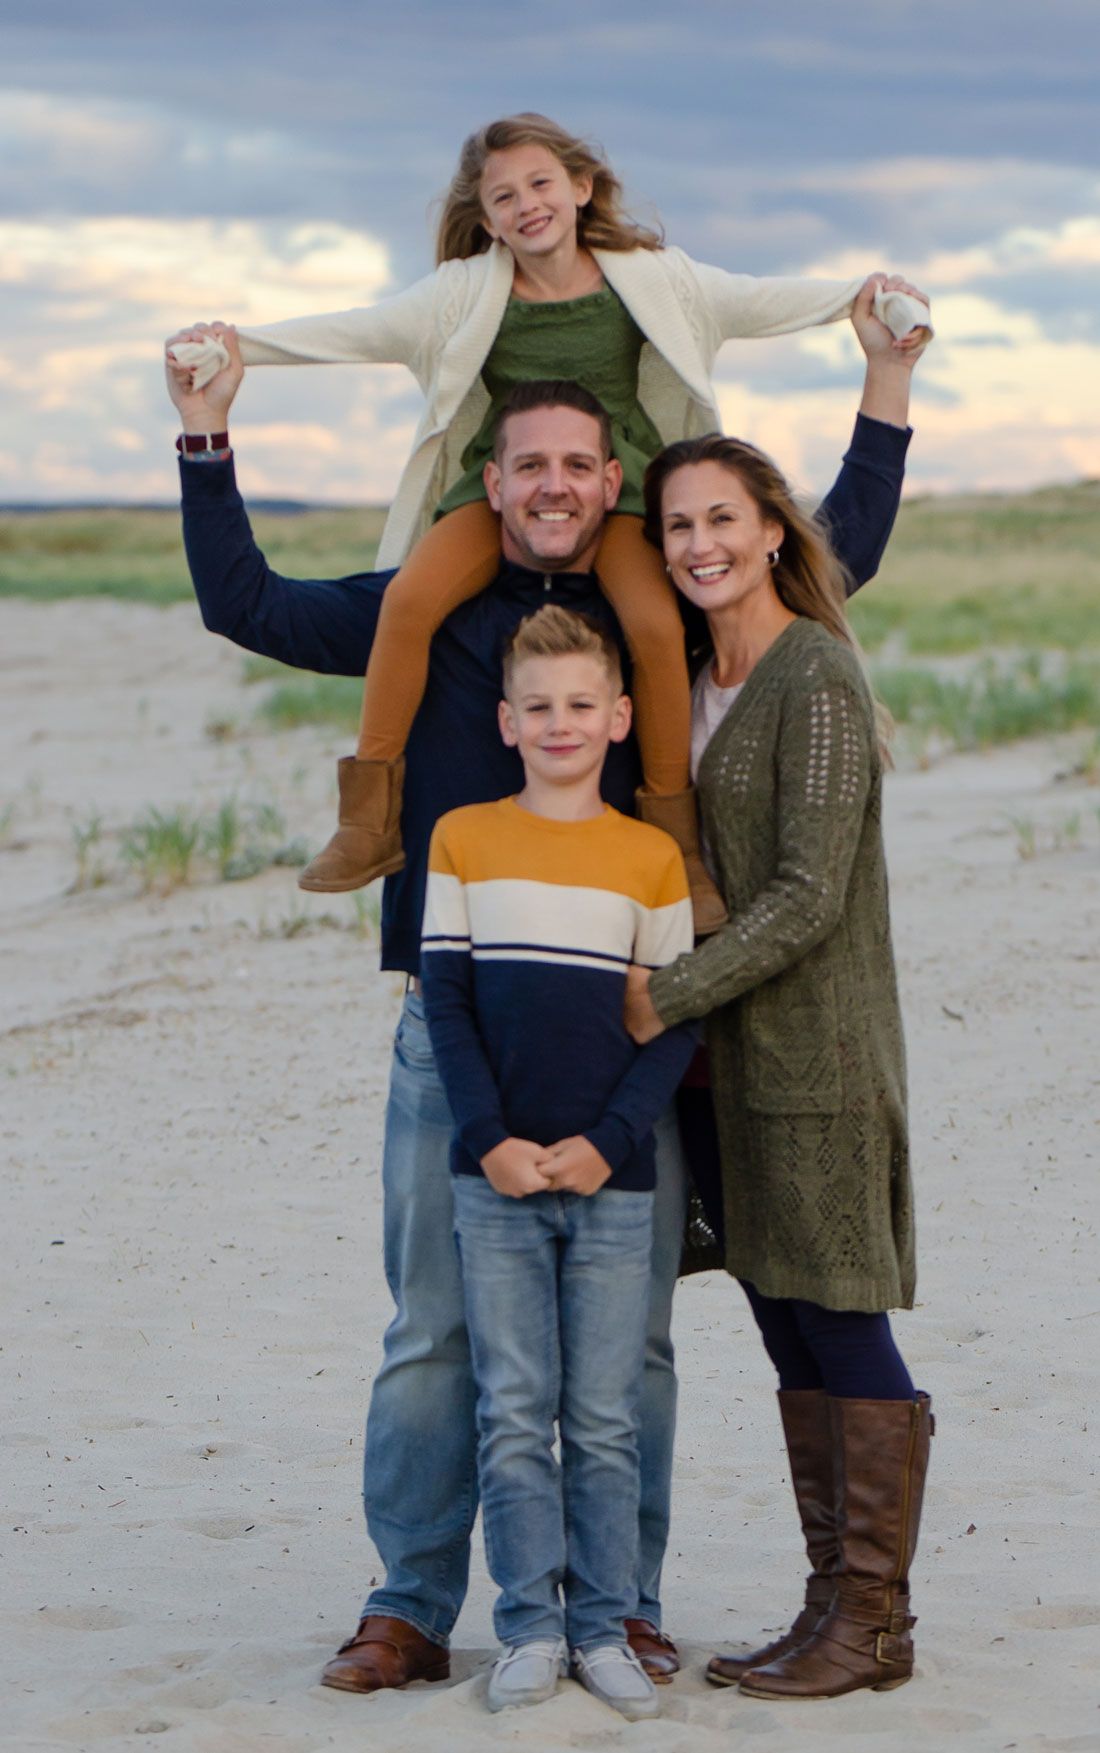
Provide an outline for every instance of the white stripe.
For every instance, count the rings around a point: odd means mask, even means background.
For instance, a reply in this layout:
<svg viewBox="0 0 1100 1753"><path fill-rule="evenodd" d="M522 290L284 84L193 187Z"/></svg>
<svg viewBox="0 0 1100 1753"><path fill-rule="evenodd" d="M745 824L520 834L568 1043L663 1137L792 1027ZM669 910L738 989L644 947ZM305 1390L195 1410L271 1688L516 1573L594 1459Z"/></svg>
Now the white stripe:
<svg viewBox="0 0 1100 1753"><path fill-rule="evenodd" d="M470 934L476 944L517 943L558 951L581 951L632 960L636 939L653 911L619 891L581 886L568 886L525 879L506 878L467 884L465 892Z"/></svg>
<svg viewBox="0 0 1100 1753"><path fill-rule="evenodd" d="M643 965L654 968L664 966L692 949L694 938L692 907L689 898L661 908L649 909L641 921L635 948L636 960Z"/></svg>
<svg viewBox="0 0 1100 1753"><path fill-rule="evenodd" d="M469 938L469 927L464 888L458 877L452 874L429 871L422 931L426 935L440 937Z"/></svg>
<svg viewBox="0 0 1100 1753"><path fill-rule="evenodd" d="M525 946L519 949L488 946L475 946L471 952L474 961L520 964L540 963L589 969L613 973L625 978L626 964L594 955L579 955L568 950L534 949Z"/></svg>

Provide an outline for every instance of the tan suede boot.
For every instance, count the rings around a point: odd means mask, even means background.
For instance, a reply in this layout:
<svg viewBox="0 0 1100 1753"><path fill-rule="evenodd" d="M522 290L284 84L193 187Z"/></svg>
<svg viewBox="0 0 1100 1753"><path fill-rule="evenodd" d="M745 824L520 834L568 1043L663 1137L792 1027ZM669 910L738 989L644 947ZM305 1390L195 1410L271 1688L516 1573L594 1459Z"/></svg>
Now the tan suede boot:
<svg viewBox="0 0 1100 1753"><path fill-rule="evenodd" d="M806 1699L832 1697L863 1688L889 1691L912 1677L914 1658L908 1580L917 1538L933 1423L928 1395L920 1394L912 1401L876 1401L829 1398L834 1438L834 1466L841 1491L838 1498L841 1567L836 1578L836 1602L803 1644L773 1662L750 1670L741 1681L741 1691L756 1697Z"/></svg>
<svg viewBox="0 0 1100 1753"><path fill-rule="evenodd" d="M721 896L705 867L700 849L695 788L672 794L651 793L640 789L636 794L637 811L641 819L664 830L676 841L684 857L693 909L694 927L697 937L712 934L728 921L728 913Z"/></svg>
<svg viewBox="0 0 1100 1753"><path fill-rule="evenodd" d="M398 872L406 862L399 834L404 773L404 757L389 762L361 760L350 755L338 760L339 828L327 845L309 864L298 878L298 887L311 892L343 892L364 886L376 878Z"/></svg>
<svg viewBox="0 0 1100 1753"><path fill-rule="evenodd" d="M733 1686L752 1668L760 1667L789 1652L807 1639L833 1604L836 1591L835 1576L840 1556L837 1538L831 1421L827 1396L823 1390L779 1391L777 1395L784 1430L793 1487L811 1567L806 1583L804 1605L788 1631L769 1644L745 1656L715 1655L707 1665L704 1677L714 1685Z"/></svg>

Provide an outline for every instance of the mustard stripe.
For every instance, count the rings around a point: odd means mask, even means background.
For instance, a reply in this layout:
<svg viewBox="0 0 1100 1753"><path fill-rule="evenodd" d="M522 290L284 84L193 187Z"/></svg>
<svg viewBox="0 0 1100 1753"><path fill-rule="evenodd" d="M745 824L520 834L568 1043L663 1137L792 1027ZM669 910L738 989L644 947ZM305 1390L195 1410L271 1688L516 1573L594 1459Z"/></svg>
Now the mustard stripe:
<svg viewBox="0 0 1100 1753"><path fill-rule="evenodd" d="M610 810L603 816L586 823L557 823L527 814L508 799L494 804L470 806L441 818L433 838L428 867L434 873L458 875L465 883L535 879L549 885L603 890L623 894L644 905L668 905L688 897L688 889L682 861L674 842L661 831Z"/></svg>

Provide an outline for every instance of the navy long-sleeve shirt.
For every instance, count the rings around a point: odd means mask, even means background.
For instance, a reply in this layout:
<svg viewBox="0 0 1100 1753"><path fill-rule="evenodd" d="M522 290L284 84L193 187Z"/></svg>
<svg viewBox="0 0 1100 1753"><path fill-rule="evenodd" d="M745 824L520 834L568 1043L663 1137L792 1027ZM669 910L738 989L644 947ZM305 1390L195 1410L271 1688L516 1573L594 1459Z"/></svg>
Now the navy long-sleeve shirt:
<svg viewBox="0 0 1100 1753"><path fill-rule="evenodd" d="M435 823L444 813L464 805L494 801L522 790L523 774L518 754L501 743L497 723L503 645L522 617L548 601L583 612L610 627L626 652L616 619L593 574L534 572L505 561L492 585L450 615L432 640L427 689L408 740L402 828L407 865L383 887L381 967L418 973L429 843ZM362 573L339 579L291 579L272 571L254 540L231 459L180 463L184 544L204 624L246 649L303 669L329 674L361 675L366 669L389 572ZM860 415L838 477L818 512L856 589L874 576L891 532L899 503L909 432ZM602 782L603 797L617 809L630 814L641 774L634 737L610 748Z"/></svg>

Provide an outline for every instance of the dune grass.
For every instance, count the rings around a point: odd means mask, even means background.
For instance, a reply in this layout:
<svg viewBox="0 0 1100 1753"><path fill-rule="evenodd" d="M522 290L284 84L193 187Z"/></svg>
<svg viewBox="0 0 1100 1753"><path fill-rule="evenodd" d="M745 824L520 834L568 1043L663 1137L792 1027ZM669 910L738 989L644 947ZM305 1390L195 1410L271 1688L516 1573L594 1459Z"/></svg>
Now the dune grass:
<svg viewBox="0 0 1100 1753"><path fill-rule="evenodd" d="M1100 723L1100 661L1072 660L1045 665L1034 656L1001 665L987 658L961 673L946 676L930 666L893 667L871 664L876 691L897 722L921 750L935 740L958 749L977 749L1036 735L1093 727Z"/></svg>
<svg viewBox="0 0 1100 1753"><path fill-rule="evenodd" d="M998 647L1039 650L1100 648L1100 482L1091 481L1014 496L965 496L909 501L902 508L879 578L852 601L852 620L866 648L871 651L893 637L913 656L976 652Z"/></svg>
<svg viewBox="0 0 1100 1753"><path fill-rule="evenodd" d="M877 686L898 720L916 736L967 747L1100 722L1100 481L1088 481L1016 495L975 495L917 499L903 505L881 574L851 604L853 625L871 658ZM51 598L102 594L160 604L191 597L175 510L105 510L0 514L0 594ZM260 510L253 518L256 540L274 567L290 576L331 578L367 569L372 562L384 515L379 508L334 508L289 515ZM283 730L317 722L351 733L357 722L362 683L356 678L317 676L251 657L244 664L244 680L267 684L256 711L260 722Z"/></svg>
<svg viewBox="0 0 1100 1753"><path fill-rule="evenodd" d="M161 604L194 599L181 541L179 514L176 510L105 508L88 510L60 510L18 514L0 512L0 596L27 596L41 601L98 595ZM256 541L274 568L294 577L340 577L371 569L385 513L376 506L359 509L316 509L290 515L259 510L251 518Z"/></svg>

